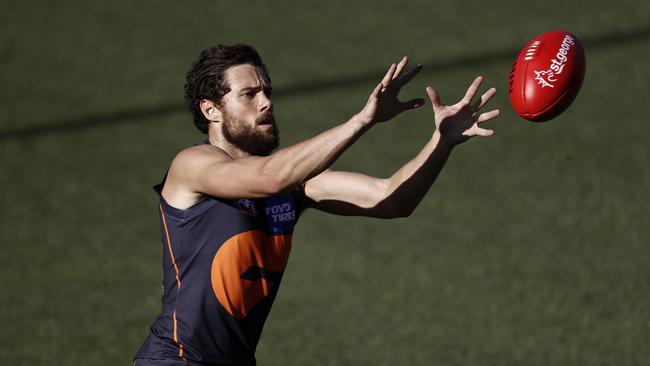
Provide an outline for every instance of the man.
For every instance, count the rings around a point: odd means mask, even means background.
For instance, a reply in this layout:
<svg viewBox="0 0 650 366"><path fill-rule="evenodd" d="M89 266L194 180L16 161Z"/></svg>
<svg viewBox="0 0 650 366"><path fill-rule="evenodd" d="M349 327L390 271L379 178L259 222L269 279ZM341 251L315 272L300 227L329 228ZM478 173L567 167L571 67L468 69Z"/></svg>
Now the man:
<svg viewBox="0 0 650 366"><path fill-rule="evenodd" d="M356 173L328 170L329 166L368 129L403 112L424 105L424 99L415 99L404 102L398 100L399 90L423 68L420 64L406 73L407 58L391 65L381 82L375 87L362 110L347 121L314 137L273 153L278 144L278 128L274 118L269 73L256 51L247 45L219 46L204 51L186 75L185 95L196 126L209 137L204 142L181 151L174 159L163 182L154 188L160 195L161 228L163 240L163 308L136 356L135 365L255 365L254 353L265 321L277 292L289 255L293 230L301 211L308 206L334 214L388 218L409 216L422 199L439 174L454 146L474 136L491 136L493 131L480 128L479 124L497 117L500 111L478 112L496 92L492 87L475 102L471 102L481 83L480 76L473 82L460 102L450 106L444 106L433 88L426 89L433 106L436 130L418 155L385 180Z"/></svg>

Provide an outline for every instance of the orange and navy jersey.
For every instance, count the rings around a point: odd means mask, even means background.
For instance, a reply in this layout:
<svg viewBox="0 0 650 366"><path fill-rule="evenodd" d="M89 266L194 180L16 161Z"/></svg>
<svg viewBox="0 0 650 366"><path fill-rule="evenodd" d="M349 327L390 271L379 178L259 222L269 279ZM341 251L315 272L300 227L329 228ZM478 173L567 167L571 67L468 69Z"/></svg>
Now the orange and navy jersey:
<svg viewBox="0 0 650 366"><path fill-rule="evenodd" d="M135 358L164 359L180 359L191 365L255 365L254 352L281 281L290 253L293 230L301 211L304 193L299 188L287 194L253 200L245 199L231 200L209 197L183 211L167 204L161 194L163 182L155 188L160 196L160 210L163 254L163 284L162 311L151 327L150 332Z"/></svg>

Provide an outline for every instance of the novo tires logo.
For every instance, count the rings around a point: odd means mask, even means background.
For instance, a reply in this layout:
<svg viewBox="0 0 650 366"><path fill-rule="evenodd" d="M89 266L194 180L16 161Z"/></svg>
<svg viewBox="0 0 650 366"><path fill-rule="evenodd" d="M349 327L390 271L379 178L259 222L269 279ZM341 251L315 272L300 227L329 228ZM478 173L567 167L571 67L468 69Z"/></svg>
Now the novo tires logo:
<svg viewBox="0 0 650 366"><path fill-rule="evenodd" d="M575 39L570 35L566 35L563 40L555 56L552 60L547 70L537 71L539 70L533 70L536 76L535 78L542 87L549 87L553 88L554 84L557 80L557 75L562 73L568 59L568 54L571 47L575 45Z"/></svg>
<svg viewBox="0 0 650 366"><path fill-rule="evenodd" d="M290 203L286 202L281 204L271 206L265 208L266 215L272 219L273 223L292 221L296 219L296 214L294 209L293 211L293 207Z"/></svg>

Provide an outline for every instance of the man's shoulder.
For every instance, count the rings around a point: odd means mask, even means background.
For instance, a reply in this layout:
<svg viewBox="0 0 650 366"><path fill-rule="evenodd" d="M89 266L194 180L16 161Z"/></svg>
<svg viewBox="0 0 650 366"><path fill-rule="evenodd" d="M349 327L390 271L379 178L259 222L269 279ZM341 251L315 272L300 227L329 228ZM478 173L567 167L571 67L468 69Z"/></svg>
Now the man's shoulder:
<svg viewBox="0 0 650 366"><path fill-rule="evenodd" d="M205 173L211 170L217 164L231 160L230 156L217 147L207 144L201 144L185 148L179 152L173 159L170 166L163 186L161 190L161 194L166 201L172 206L176 208L183 209L190 207L202 199L204 194L200 193L202 182L205 178Z"/></svg>
<svg viewBox="0 0 650 366"><path fill-rule="evenodd" d="M188 167L201 166L207 164L230 161L232 159L226 152L219 148L208 144L201 144L188 147L177 153L172 162L172 169L176 166L183 166Z"/></svg>

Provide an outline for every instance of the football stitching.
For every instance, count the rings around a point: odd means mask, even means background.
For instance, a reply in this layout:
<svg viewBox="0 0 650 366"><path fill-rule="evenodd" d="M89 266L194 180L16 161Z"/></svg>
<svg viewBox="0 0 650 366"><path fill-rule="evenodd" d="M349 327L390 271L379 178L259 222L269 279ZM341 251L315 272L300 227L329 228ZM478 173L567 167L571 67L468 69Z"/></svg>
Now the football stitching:
<svg viewBox="0 0 650 366"><path fill-rule="evenodd" d="M537 50L538 45L539 47L540 42L541 41L537 40L532 43L531 44L526 52L524 59L524 60L529 61L533 59L536 54Z"/></svg>

